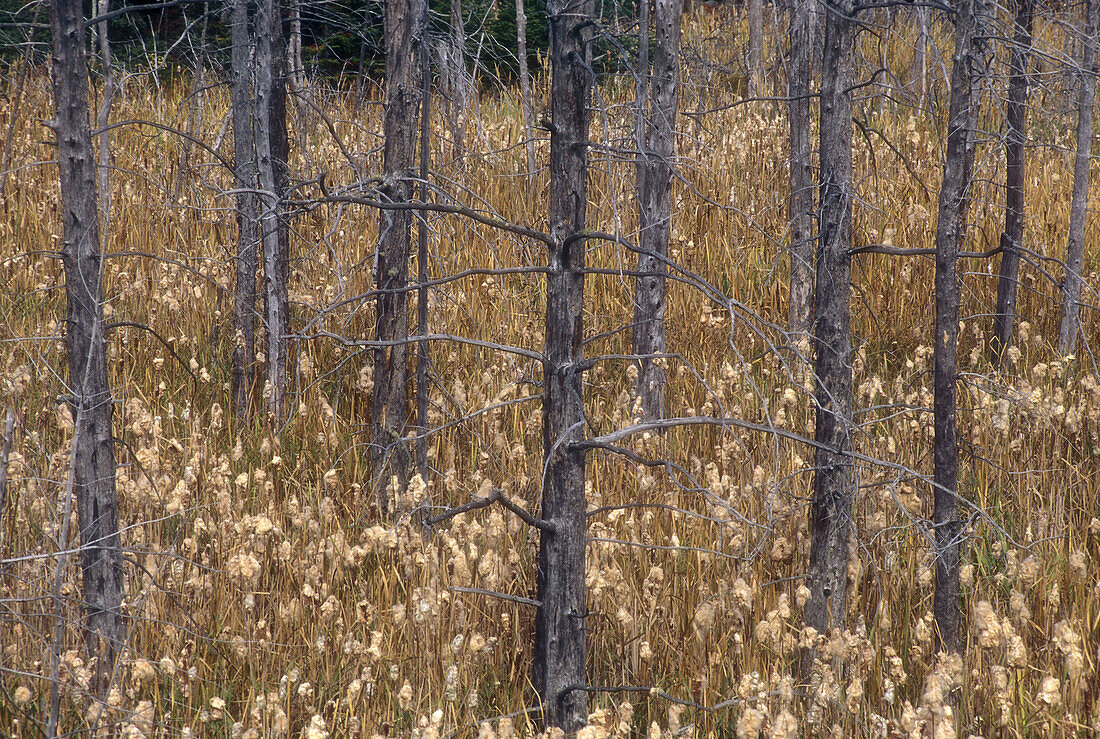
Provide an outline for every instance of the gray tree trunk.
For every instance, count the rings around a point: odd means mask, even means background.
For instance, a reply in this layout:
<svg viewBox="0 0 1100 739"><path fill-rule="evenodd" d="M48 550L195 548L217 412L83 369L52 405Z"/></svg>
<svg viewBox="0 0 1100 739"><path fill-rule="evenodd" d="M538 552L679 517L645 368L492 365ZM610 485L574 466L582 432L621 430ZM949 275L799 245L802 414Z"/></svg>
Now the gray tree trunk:
<svg viewBox="0 0 1100 739"><path fill-rule="evenodd" d="M633 353L642 357L665 353L666 262L671 225L671 190L675 149L675 127L678 104L679 67L679 48L683 0L655 0L656 41L652 72L649 76L649 111L639 110L638 202L639 216L639 251L633 325ZM666 380L663 359L643 358L639 362L636 392L640 399L643 420L663 418ZM639 92L639 106L645 106L646 95ZM648 6L648 0L643 0L642 7ZM643 65L639 71L644 75L646 70ZM644 39L648 47L648 33Z"/></svg>
<svg viewBox="0 0 1100 739"><path fill-rule="evenodd" d="M587 612L585 585L585 453L571 444L583 438L583 385L582 380L585 241L582 235L586 224L589 109L591 86L593 0L550 0L548 7L551 67L550 232L553 242L548 261L543 411L544 459L542 518L554 527L541 531L538 574L539 607L536 613L533 682L542 702L545 723L571 733L581 728L587 716L587 695L577 686L585 686L585 620Z"/></svg>
<svg viewBox="0 0 1100 739"><path fill-rule="evenodd" d="M429 472L428 455L429 355L428 342L422 339L417 346L416 380L416 415L418 430L416 461L422 480L427 481ZM430 156L431 102L431 79L427 44L421 44L422 83L421 94L419 157L419 198L422 203L429 202L429 188L428 184ZM421 211L417 217L418 235L418 249L417 334L424 337L428 332L429 295L427 266L429 259L428 236L428 225L425 211Z"/></svg>
<svg viewBox="0 0 1100 739"><path fill-rule="evenodd" d="M232 379L233 411L238 419L245 419L253 410L255 383L255 324L257 280L257 246L259 231L257 188L256 155L253 131L253 112L251 58L253 42L249 21L248 0L234 0L232 8L231 37L231 87L234 139L235 174L238 232L234 310L235 330Z"/></svg>
<svg viewBox="0 0 1100 739"><path fill-rule="evenodd" d="M301 0L283 0L283 10L286 20L283 37L285 44L285 81L284 88L288 87L297 112L297 132L298 146L304 150L307 146L308 131L310 127L308 121L314 113L307 101L307 81L305 75L302 42L301 13Z"/></svg>
<svg viewBox="0 0 1100 739"><path fill-rule="evenodd" d="M517 54L519 66L521 101L523 111L525 135L525 147L528 171L528 185L529 189L533 188L536 171L536 160L534 134L534 115L531 94L531 85L528 67L526 29L526 16L524 6L524 0L515 0L517 17Z"/></svg>
<svg viewBox="0 0 1100 739"><path fill-rule="evenodd" d="M748 0L747 7L749 30L749 43L747 63L748 93L749 98L762 96L764 92L763 30L763 0Z"/></svg>
<svg viewBox="0 0 1100 739"><path fill-rule="evenodd" d="M1005 146L1006 170L1005 224L1000 243L1002 252L1000 262L998 288L993 329L989 347L990 360L995 367L1000 365L1004 355L1011 344L1014 328L1020 259L1019 247L1022 246L1025 221L1024 214L1024 197L1026 162L1028 79L1028 65L1032 48L1033 0L1016 0L1015 30L1011 56L1006 118L1007 128Z"/></svg>
<svg viewBox="0 0 1100 739"><path fill-rule="evenodd" d="M810 88L813 65L815 0L792 0L790 26L790 58L788 83L790 139L789 207L790 231L790 274L788 331L797 336L809 336L812 318L814 198L812 155L811 116L812 104Z"/></svg>
<svg viewBox="0 0 1100 739"><path fill-rule="evenodd" d="M289 187L289 134L287 116L288 90L288 66L287 25L284 21L284 3L280 0L271 0L270 32L272 55L271 95L267 109L275 198L275 222L278 236L274 258L274 274L269 279L265 263L265 308L270 319L274 313L266 304L276 300L278 307L278 322L275 334L268 330L268 355L272 353L272 343L277 343L279 364L268 363L268 377L273 386L279 382L277 418L283 420L289 358L289 256L290 226L287 202Z"/></svg>
<svg viewBox="0 0 1100 739"><path fill-rule="evenodd" d="M955 54L952 66L947 141L936 232L935 300L936 306L934 364L934 500L933 519L936 551L934 609L942 650L958 652L961 641L961 618L959 604L959 573L961 524L957 516L957 439L956 416L957 349L960 294L957 271L958 253L965 235L974 150L974 136L981 80L985 62L982 55L985 0L963 0L957 9Z"/></svg>
<svg viewBox="0 0 1100 739"><path fill-rule="evenodd" d="M851 448L852 379L850 325L851 243L853 190L852 175L852 106L851 102L852 52L856 26L852 18L854 0L826 0L820 115L820 178L819 241L816 263L816 309L813 329L817 386L816 441L823 445L816 450L813 496L810 512L811 549L807 582L811 594L804 611L805 623L823 634L832 629L843 629L845 621L852 506L856 488L855 472L847 455ZM803 674L808 676L815 654L809 649L803 656Z"/></svg>
<svg viewBox="0 0 1100 739"><path fill-rule="evenodd" d="M374 350L374 392L372 406L372 478L377 488L377 499L382 516L388 515L391 504L389 490L391 477L396 476L401 486L407 481L409 453L397 440L404 434L407 411L406 365L407 347L403 342L407 335L407 292L412 211L402 209L380 211L377 269L377 340L396 343ZM387 0L385 10L386 52L386 84L384 110L384 142L383 165L385 180L382 196L393 203L413 201L412 175L416 156L417 123L420 101L421 52L425 20L420 0Z"/></svg>
<svg viewBox="0 0 1100 739"><path fill-rule="evenodd" d="M285 155L285 84L283 61L286 55L280 45L282 35L280 14L275 0L261 0L257 5L255 19L255 94L252 114L259 196L259 233L263 256L264 314L266 333L266 360L265 409L277 425L283 419L286 384L286 352L287 298L285 274L285 245L281 220L283 179L279 158ZM281 106L283 123L280 133L278 111Z"/></svg>
<svg viewBox="0 0 1100 739"><path fill-rule="evenodd" d="M462 160L465 154L465 125L467 98L466 53L466 38L462 5L461 0L450 0L451 53L445 68L446 73L450 75L451 125L456 160Z"/></svg>
<svg viewBox="0 0 1100 739"><path fill-rule="evenodd" d="M109 220L111 196L110 191L110 134L107 129L110 117L110 112L118 89L118 85L114 70L107 22L101 22L97 27L100 61L104 77L103 93L100 102L97 118L97 128L101 131L98 135L98 188L100 228L107 229ZM109 0L97 0L95 7L97 16L109 12Z"/></svg>
<svg viewBox="0 0 1100 739"><path fill-rule="evenodd" d="M906 86L912 94L916 94L917 107L922 107L927 93L927 67L928 63L927 46L929 41L928 18L928 8L924 6L918 6L913 9L914 18L916 22L916 36L914 52L906 82Z"/></svg>
<svg viewBox="0 0 1100 739"><path fill-rule="evenodd" d="M642 167L646 148L647 117L650 71L649 53L650 49L650 8L651 0L638 0L637 7L638 39L638 64L636 72L635 131L635 141L638 151L637 165L638 169L639 192L644 174Z"/></svg>
<svg viewBox="0 0 1100 739"><path fill-rule="evenodd" d="M303 94L305 89L305 79L303 55L300 4L300 0L287 0L286 6L289 23L289 32L287 36L287 48L288 80L292 90L297 95Z"/></svg>
<svg viewBox="0 0 1100 739"><path fill-rule="evenodd" d="M1062 289L1062 307L1058 348L1060 354L1067 355L1075 351L1080 330L1079 303L1082 286L1082 275L1091 147L1096 76L1098 14L1099 0L1089 0L1087 4L1081 73L1078 92L1078 117L1076 149L1065 274Z"/></svg>
<svg viewBox="0 0 1100 739"><path fill-rule="evenodd" d="M85 637L88 654L97 658L95 693L104 689L126 637L121 603L124 589L123 563L119 537L113 428L113 405L106 362L102 292L102 262L97 209L96 164L89 119L86 26L79 3L55 0L50 3L56 120L52 123L57 137L63 236L62 250L66 295L66 346L69 363L69 399L76 422L73 439L73 479L81 536L82 595L87 616Z"/></svg>

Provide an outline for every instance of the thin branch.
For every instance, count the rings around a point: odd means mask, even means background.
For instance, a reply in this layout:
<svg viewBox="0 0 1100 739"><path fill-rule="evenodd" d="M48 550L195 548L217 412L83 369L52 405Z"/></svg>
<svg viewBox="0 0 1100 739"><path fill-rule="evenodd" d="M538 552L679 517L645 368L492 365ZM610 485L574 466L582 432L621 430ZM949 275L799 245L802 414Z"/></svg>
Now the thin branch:
<svg viewBox="0 0 1100 739"><path fill-rule="evenodd" d="M900 256L930 256L935 254L935 248L907 248L897 247L881 244L868 244L861 247L856 247L848 250L848 255L853 255L870 253ZM1004 249L999 246L983 252L976 252L962 251L957 254L958 258L975 259L989 258L1001 253Z"/></svg>
<svg viewBox="0 0 1100 739"><path fill-rule="evenodd" d="M503 490L498 488L485 498L475 499L465 504L449 509L438 515L424 520L424 525L430 527L466 512L488 507L494 503L498 503L516 515L527 524L542 531L552 532L557 528L552 522L536 517L503 494Z"/></svg>
<svg viewBox="0 0 1100 739"><path fill-rule="evenodd" d="M173 8L185 4L203 4L212 3L216 0L170 0L160 3L136 5L128 5L92 18L84 22L88 26L97 25L134 12L148 12Z"/></svg>
<svg viewBox="0 0 1100 739"><path fill-rule="evenodd" d="M2 447L0 451L0 548L2 548L4 530L3 521L6 505L8 478L7 470L12 441L14 434L15 418L14 405L8 405Z"/></svg>
<svg viewBox="0 0 1100 739"><path fill-rule="evenodd" d="M487 596L499 599L513 602L538 608L542 605L541 601L524 597L493 591L477 588L450 586L449 590L456 592L467 593Z"/></svg>
<svg viewBox="0 0 1100 739"><path fill-rule="evenodd" d="M594 693L612 693L621 692L644 693L667 700L674 703L711 713L743 703L745 699L739 698L731 698L709 706L701 704L674 696L654 686L635 686L631 685L617 686L598 686L572 685L562 690L562 694L573 691L582 691ZM767 695L778 695L778 691L772 691Z"/></svg>
<svg viewBox="0 0 1100 739"><path fill-rule="evenodd" d="M385 294L411 293L424 288L431 288L447 284L469 276L496 276L520 274L535 274L548 273L550 268L538 266L528 266L524 267L487 269L472 268L444 277L408 284L403 287L393 288L373 289L342 300L324 308L318 310L318 314L301 330L306 331L327 315L345 306Z"/></svg>
<svg viewBox="0 0 1100 739"><path fill-rule="evenodd" d="M190 368L172 347L168 341L149 325L131 321L117 321L106 324L104 328L105 332L118 327L131 327L141 329L147 331L157 338L180 364L191 376L193 380L197 382L198 378Z"/></svg>
<svg viewBox="0 0 1100 739"><path fill-rule="evenodd" d="M631 436L641 433L685 426L713 426L726 428L733 427L774 435L814 447L832 451L831 447L799 434L784 429L734 418L724 418L699 416L660 419L634 424L597 437L572 443L571 447L580 449L605 448Z"/></svg>
<svg viewBox="0 0 1100 739"><path fill-rule="evenodd" d="M233 171L233 165L216 150L208 145L203 141L185 132L171 126L141 119L131 119L115 122L91 132L94 137L117 128L134 125L147 126L173 134L190 141L204 150L214 158L229 171ZM209 0L193 0L204 2Z"/></svg>
<svg viewBox="0 0 1100 739"><path fill-rule="evenodd" d="M450 334L432 334L406 337L399 339L382 341L372 340L354 340L322 329L312 334L295 334L287 338L298 340L311 340L319 338L327 338L332 339L346 346L352 346L364 348L382 348L416 343L422 341L450 341L513 354L525 357L541 363L545 362L545 356L538 352L518 347L481 340L468 338Z"/></svg>
<svg viewBox="0 0 1100 739"><path fill-rule="evenodd" d="M206 281L225 294L230 295L234 294L233 291L217 282L217 280L205 274L199 270L180 261L148 252L131 250L127 251L107 253L102 256L103 260L124 257L140 257L152 259L176 266Z"/></svg>
<svg viewBox="0 0 1100 739"><path fill-rule="evenodd" d="M554 241L550 236L540 231L514 224L502 219L463 206L438 203L428 203L416 201L408 202L392 202L369 197L349 195L339 195L328 192L323 175L317 180L323 195L321 202L330 203L346 203L363 205L384 210L414 210L459 215L484 225L538 241L550 248L554 248Z"/></svg>

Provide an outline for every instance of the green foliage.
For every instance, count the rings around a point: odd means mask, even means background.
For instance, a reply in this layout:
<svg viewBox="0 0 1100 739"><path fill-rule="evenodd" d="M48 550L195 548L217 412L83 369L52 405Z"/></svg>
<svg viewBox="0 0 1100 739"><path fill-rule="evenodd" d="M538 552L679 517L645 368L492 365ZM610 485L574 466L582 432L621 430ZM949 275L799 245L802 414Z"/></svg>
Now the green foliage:
<svg viewBox="0 0 1100 739"><path fill-rule="evenodd" d="M111 20L109 26L115 63L129 70L167 69L170 76L175 69L191 69L200 53L210 65L225 67L229 62L230 33L227 2L183 6L148 11L136 8ZM311 73L329 79L360 72L379 77L384 71L384 6L382 0L340 0L325 4L300 3L304 63ZM516 10L514 1L471 0L462 4L468 64L476 58L483 72L509 83L518 75ZM624 72L632 66L637 53L634 0L609 0L598 7L598 28L594 51L597 73ZM0 0L0 60L13 61L32 39L36 61L48 62L48 15L42 10L34 26L34 6L19 0ZM528 66L534 71L541 68L546 58L549 39L546 0L526 1ZM430 0L430 33L435 39L450 34L451 0Z"/></svg>
<svg viewBox="0 0 1100 739"><path fill-rule="evenodd" d="M514 2L496 4L496 12L491 15L485 24L486 44L485 48L486 64L492 72L507 80L516 79L518 74L517 14ZM529 69L538 69L545 58L549 42L549 24L544 0L524 2ZM483 18L485 11L472 15L476 22Z"/></svg>
<svg viewBox="0 0 1100 739"><path fill-rule="evenodd" d="M49 52L48 17L44 9L38 13L37 21L35 21L35 7L21 0L0 0L0 59L8 63L23 55L31 41L32 58L36 63L48 60ZM37 23L32 29L31 23Z"/></svg>

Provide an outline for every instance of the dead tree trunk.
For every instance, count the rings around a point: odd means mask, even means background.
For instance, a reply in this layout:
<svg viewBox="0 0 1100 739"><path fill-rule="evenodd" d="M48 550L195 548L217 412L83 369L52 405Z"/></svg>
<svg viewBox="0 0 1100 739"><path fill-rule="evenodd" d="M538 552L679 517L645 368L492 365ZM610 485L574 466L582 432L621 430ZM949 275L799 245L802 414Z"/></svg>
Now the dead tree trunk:
<svg viewBox="0 0 1100 739"><path fill-rule="evenodd" d="M429 368L430 364L428 342L422 339L417 346L416 379L416 416L418 431L416 458L418 471L423 481L427 481L429 472L428 445ZM422 204L429 201L429 183L431 112L431 79L427 44L421 44L422 81L419 139L419 198ZM428 332L429 296L427 264L429 259L427 212L422 210L417 217L418 234L417 261L419 286L417 292L417 334L424 337Z"/></svg>
<svg viewBox="0 0 1100 739"><path fill-rule="evenodd" d="M793 0L790 24L790 60L788 81L790 140L789 206L790 232L790 268L788 329L797 339L808 335L811 329L812 310L814 197L812 159L810 86L813 64L813 29L816 0Z"/></svg>
<svg viewBox="0 0 1100 739"><path fill-rule="evenodd" d="M816 310L813 330L816 353L815 363L817 408L815 440L822 445L816 452L813 496L810 513L811 549L807 582L811 595L805 607L805 623L822 634L843 627L845 621L852 506L857 485L848 453L851 447L852 378L850 326L851 240L853 191L852 158L851 56L856 26L852 18L854 0L827 0L826 5L820 120L820 179L819 242L816 263ZM808 676L815 656L812 649L803 654L803 674Z"/></svg>
<svg viewBox="0 0 1100 739"><path fill-rule="evenodd" d="M446 73L450 75L451 128L456 160L461 161L465 154L465 128L467 87L465 49L466 41L462 4L461 0L451 0L450 6L451 54L444 68Z"/></svg>
<svg viewBox="0 0 1100 739"><path fill-rule="evenodd" d="M412 212L406 209L382 209L380 215L376 281L378 290L376 340L391 343L374 351L374 384L372 428L372 479L377 488L377 498L381 515L388 515L391 503L389 491L391 478L396 477L400 486L406 482L409 453L398 441L405 430L407 395L406 380L407 292ZM383 167L385 180L380 196L391 202L404 203L413 201L412 174L415 161L420 92L421 56L419 45L424 42L424 14L419 0L387 0L385 10L386 54L386 85L384 109L384 139Z"/></svg>
<svg viewBox="0 0 1100 739"><path fill-rule="evenodd" d="M262 246L264 273L264 314L266 333L266 356L265 409L276 425L283 418L286 383L286 346L287 302L281 217L280 174L279 156L285 156L285 146L280 138L277 112L281 102L285 122L285 87L281 93L278 87L283 80L278 51L281 35L281 20L276 0L262 0L257 4L255 20L255 91L252 117L259 191L259 235ZM281 134L285 139L285 123Z"/></svg>
<svg viewBox="0 0 1100 739"><path fill-rule="evenodd" d="M234 146L238 233L234 311L235 329L232 382L233 410L238 419L245 419L252 411L255 380L255 328L258 221L256 157L252 123L252 78L250 61L252 45L247 0L234 0L232 11L231 44L231 87L233 114Z"/></svg>
<svg viewBox="0 0 1100 739"><path fill-rule="evenodd" d="M294 94L301 95L305 93L305 76L303 56L300 0L287 0L286 7L288 18L289 32L286 36L287 40L287 47L286 56L288 68L287 78Z"/></svg>
<svg viewBox="0 0 1100 739"><path fill-rule="evenodd" d="M651 0L639 0L637 10L638 36L638 63L636 73L635 128L635 141L638 151L637 165L638 169L638 187L640 192L642 188L644 155L646 151L647 117L650 71L650 8Z"/></svg>
<svg viewBox="0 0 1100 739"><path fill-rule="evenodd" d="M747 66L748 97L758 97L764 95L763 28L763 0L748 0L747 7L749 30L749 42Z"/></svg>
<svg viewBox="0 0 1100 739"><path fill-rule="evenodd" d="M936 552L934 608L942 649L955 653L960 647L959 573L961 524L957 517L957 487L956 368L959 312L958 253L965 234L974 149L974 140L980 83L985 62L982 57L984 0L964 0L957 9L955 51L952 69L947 138L943 177L940 194L936 236L935 296L936 308L934 362L934 501L933 520Z"/></svg>
<svg viewBox="0 0 1100 739"><path fill-rule="evenodd" d="M916 26L916 37L913 55L906 81L906 87L915 97L918 108L923 106L927 92L927 67L928 63L927 48L929 40L928 18L929 14L928 8L922 5L917 5L912 11Z"/></svg>
<svg viewBox="0 0 1100 739"><path fill-rule="evenodd" d="M533 188L536 172L536 163L534 133L534 115L531 94L531 85L528 67L526 29L526 16L524 6L524 0L516 0L517 26L517 54L519 66L521 101L523 111L525 135L525 146L528 170L528 189Z"/></svg>
<svg viewBox="0 0 1100 739"><path fill-rule="evenodd" d="M284 88L288 87L296 110L297 118L297 139L299 148L303 150L307 147L308 133L310 126L309 121L313 113L307 98L309 93L305 74L302 43L301 0L283 0L283 13L286 20L284 27L283 40L286 49L283 57L285 61L286 81Z"/></svg>
<svg viewBox="0 0 1100 739"><path fill-rule="evenodd" d="M1076 150L1065 273L1062 288L1062 308L1058 348L1060 354L1065 355L1074 353L1080 330L1079 303L1081 291L1088 189L1096 76L1098 14L1099 0L1089 0L1087 5L1081 71L1078 93L1078 116Z"/></svg>
<svg viewBox="0 0 1100 739"><path fill-rule="evenodd" d="M278 236L274 258L274 279L268 279L265 264L265 301L274 301L279 305L277 330L274 337L269 327L268 336L268 355L273 354L272 343L278 343L276 355L281 363L277 365L268 363L268 377L273 387L279 382L277 419L283 419L289 357L289 265L290 225L287 201L289 186L289 134L287 116L288 88L288 66L287 25L284 21L282 0L271 0L270 33L272 48L272 68L270 101L267 109L275 198L275 222Z"/></svg>
<svg viewBox="0 0 1100 739"><path fill-rule="evenodd" d="M111 48L107 22L98 23L97 32L101 65L104 77L103 91L97 118L97 128L101 131L98 135L98 192L100 215L100 229L107 229L110 212L110 135L108 129L110 113L118 87L113 65ZM99 0L96 4L96 13L101 16L109 11L109 0Z"/></svg>
<svg viewBox="0 0 1100 739"><path fill-rule="evenodd" d="M69 400L76 423L72 443L74 487L81 535L82 595L87 615L85 638L89 655L97 658L95 693L105 688L125 639L122 605L124 578L118 524L113 427L113 405L106 362L102 292L102 258L98 223L95 154L89 120L86 26L79 3L55 0L50 4L56 119L52 123L57 139L63 233L62 255L66 294L66 346L69 363Z"/></svg>
<svg viewBox="0 0 1100 739"><path fill-rule="evenodd" d="M679 47L683 0L655 0L656 41L652 72L649 78L649 112L640 111L647 134L639 133L641 148L638 164L639 252L633 327L633 352L640 357L636 391L641 403L642 419L649 420L664 417L665 382L664 359L651 356L665 353L665 329L666 263L671 225L671 190L675 149L675 127L678 104L679 67ZM646 97L640 94L640 105Z"/></svg>
<svg viewBox="0 0 1100 739"><path fill-rule="evenodd" d="M536 617L533 682L541 698L545 723L571 733L583 726L587 712L585 668L585 620L587 612L585 586L585 452L573 444L584 437L583 385L582 380L584 282L589 110L592 55L592 0L550 0L548 7L551 64L550 233L553 242L548 261L543 410L544 458L542 517L553 528L541 530L538 587L540 604Z"/></svg>
<svg viewBox="0 0 1100 739"><path fill-rule="evenodd" d="M990 360L995 367L999 366L1011 342L1014 329L1021 247L1024 233L1024 181L1026 166L1026 140L1028 88L1028 65L1032 46L1033 0L1016 0L1015 30L1011 57L1006 119L1007 127L1005 147L1006 168L1005 224L1000 243L1002 253L1000 263L998 289L993 328L989 349Z"/></svg>

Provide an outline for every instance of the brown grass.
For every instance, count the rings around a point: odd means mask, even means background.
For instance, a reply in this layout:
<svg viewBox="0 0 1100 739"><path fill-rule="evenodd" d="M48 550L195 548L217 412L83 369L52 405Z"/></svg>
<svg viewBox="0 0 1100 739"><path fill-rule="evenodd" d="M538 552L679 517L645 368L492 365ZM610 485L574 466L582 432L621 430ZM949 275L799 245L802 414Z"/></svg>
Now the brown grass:
<svg viewBox="0 0 1100 739"><path fill-rule="evenodd" d="M227 413L235 227L227 173L198 150L180 178L181 140L148 127L128 126L112 133L116 168L107 252L147 252L188 266L134 256L110 258L104 271L111 319L148 324L173 347L171 353L150 332L122 326L110 334L120 469L118 484L129 564L131 648L111 700L111 717L150 736L411 735L477 732L476 721L523 710L535 700L528 682L533 614L528 606L450 589L472 587L534 597L537 536L497 508L461 515L426 538L408 521L390 529L371 511L360 431L369 409L369 356L325 338L296 343L294 414L279 439L263 423L239 424ZM995 288L994 263L967 262L960 357L961 492L972 505L963 577L970 640L962 660L941 663L934 655L928 486L894 467L868 464L861 470L848 631L828 644L844 669L825 672L813 701L791 693L801 627L799 580L809 553L805 507L812 474L809 448L754 432L686 429L632 442L634 451L672 460L700 483L594 452L589 460L591 507L661 503L598 513L589 520L589 674L593 686L648 686L717 711L675 705L655 691L595 694L592 736L662 735L690 725L695 734L735 734L1075 735L1100 730L1096 643L1100 642L1099 387L1090 357L1056 358L1056 289L1034 268L1022 275L1018 352L1010 372L991 373L982 353ZM726 413L808 434L813 424L799 366L767 348L784 319L785 117L766 102L710 113L680 141L685 183L677 186L673 256L744 306L735 318L685 285L672 285L668 307L670 348L685 359L669 365L671 413ZM31 735L46 706L50 582L72 422L57 402L63 373L61 265L45 253L58 248L57 177L39 120L48 116L48 77L33 74L0 217L3 393L18 415L3 522L3 570L0 726ZM857 341L858 452L924 474L930 473L932 265L927 259L864 254L856 258L853 329ZM856 242L931 247L942 135L926 115L868 100L865 117L905 158L856 131ZM496 486L532 509L538 507L541 431L537 401L493 409L432 438L430 496L435 505L459 504ZM365 208L318 205L296 219L291 286L298 328L324 307L368 290L377 216ZM483 95L477 149L464 170L444 158L446 128L436 130L435 167L510 220L539 228L546 221L546 173L533 194L524 191L521 119L514 99ZM528 275L458 280L433 296L432 330L541 349L543 281ZM531 362L464 346L436 345L433 424L503 401L537 393ZM505 267L541 261L538 247L449 218L432 218L433 277L475 265ZM1065 241L1070 185L1066 158L1045 147L1031 157L1028 200L1030 248L1057 257ZM592 177L590 224L629 235L633 226L632 167L596 154ZM630 422L629 380L623 363L601 362L588 374L587 412L600 432ZM999 150L991 142L980 149L969 249L986 250L1000 237ZM378 170L379 106L355 112L339 95L316 88L348 148L370 173ZM173 126L186 119L185 81L157 89L139 79L129 82L115 119L148 118ZM586 317L592 337L629 323L632 282L597 275L589 281ZM88 709L75 599L66 600L63 724L77 729ZM310 118L295 169L347 184L351 171L319 121ZM323 325L354 340L371 336L373 302L335 309ZM218 89L204 97L201 139L231 157L231 136L218 139L228 100ZM595 118L592 138L625 146L628 121L621 106ZM631 266L629 252L593 243L592 264ZM627 352L629 331L593 341L587 354ZM522 714L481 729L483 737L530 730ZM600 101L622 104L630 86L606 84ZM705 20L692 37L703 49L718 27ZM77 595L80 575L71 563L65 595ZM0 125L7 129L11 94L0 100ZM1098 284L1094 254L1087 263L1088 284ZM731 101L718 88L708 104Z"/></svg>

